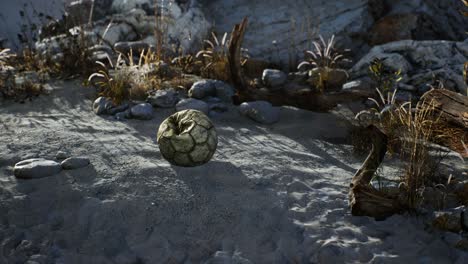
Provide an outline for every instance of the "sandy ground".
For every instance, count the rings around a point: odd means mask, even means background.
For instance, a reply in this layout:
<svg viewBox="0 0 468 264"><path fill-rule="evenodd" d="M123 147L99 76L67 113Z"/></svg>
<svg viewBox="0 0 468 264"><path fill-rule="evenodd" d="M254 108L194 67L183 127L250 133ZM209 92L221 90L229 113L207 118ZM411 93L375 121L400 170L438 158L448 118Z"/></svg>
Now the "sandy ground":
<svg viewBox="0 0 468 264"><path fill-rule="evenodd" d="M109 117L95 116L91 109L93 94L90 89L80 87L77 82L52 83L53 93L22 105L0 102L0 250L0 263L25 263L28 259L37 261L29 263L149 263L427 263L468 263L467 254L451 248L443 237L449 234L427 232L423 221L417 217L395 216L381 222L365 217L352 217L348 209L347 192L351 177L364 159L352 156L352 147L346 143L347 126L332 114L315 113L284 107L280 123L270 126L261 126L239 115L234 109L213 119L219 134L218 150L211 162L198 168L181 168L172 166L162 158L154 138L159 125L172 111L158 109L154 120L118 122ZM13 176L12 166L22 159L40 157L52 159L59 150L90 157L93 166L73 171L65 171L55 176L33 180L18 180ZM397 170L391 165L384 170L390 172Z"/></svg>

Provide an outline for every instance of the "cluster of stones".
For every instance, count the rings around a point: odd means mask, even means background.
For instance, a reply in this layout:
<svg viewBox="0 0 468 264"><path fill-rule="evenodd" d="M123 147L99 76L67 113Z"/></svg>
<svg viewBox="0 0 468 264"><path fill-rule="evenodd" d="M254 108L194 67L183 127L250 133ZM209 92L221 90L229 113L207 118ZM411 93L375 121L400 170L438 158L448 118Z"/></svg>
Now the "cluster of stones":
<svg viewBox="0 0 468 264"><path fill-rule="evenodd" d="M184 110L176 113L168 118L160 125L157 136L157 140L162 156L172 164L185 167L192 167L201 165L209 161L215 152L217 147L218 141L216 129L208 117L203 113L196 110Z"/></svg>
<svg viewBox="0 0 468 264"><path fill-rule="evenodd" d="M26 179L35 179L47 177L52 176L59 173L63 170L73 170L82 168L88 166L90 162L89 158L85 157L71 157L66 153L61 151L57 153L56 160L48 160L43 158L39 158L29 159L16 163L13 169L14 174L17 178Z"/></svg>

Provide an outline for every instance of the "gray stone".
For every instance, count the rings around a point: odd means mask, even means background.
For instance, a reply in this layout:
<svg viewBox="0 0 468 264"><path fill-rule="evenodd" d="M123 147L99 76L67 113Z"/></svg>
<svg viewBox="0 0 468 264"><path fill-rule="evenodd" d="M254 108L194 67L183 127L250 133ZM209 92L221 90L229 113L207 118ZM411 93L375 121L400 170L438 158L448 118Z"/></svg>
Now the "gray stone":
<svg viewBox="0 0 468 264"><path fill-rule="evenodd" d="M127 111L117 113L114 117L115 117L116 120L123 121L127 119L131 118L130 109L125 110Z"/></svg>
<svg viewBox="0 0 468 264"><path fill-rule="evenodd" d="M142 103L131 107L130 112L131 117L136 119L145 120L149 120L153 118L154 111L152 105L148 103Z"/></svg>
<svg viewBox="0 0 468 264"><path fill-rule="evenodd" d="M232 86L225 82L216 80L214 83L215 87L215 91L216 97L220 98L223 102L232 103L232 98L235 94L235 90Z"/></svg>
<svg viewBox="0 0 468 264"><path fill-rule="evenodd" d="M68 153L64 151L58 151L56 155L56 159L59 160L63 160L70 157L69 153Z"/></svg>
<svg viewBox="0 0 468 264"><path fill-rule="evenodd" d="M87 166L91 163L90 162L89 158L85 157L72 157L65 159L61 164L62 168L66 170L72 170L82 168Z"/></svg>
<svg viewBox="0 0 468 264"><path fill-rule="evenodd" d="M34 179L46 177L54 175L58 173L62 170L60 164L54 161L38 158L40 159L30 159L22 161L16 164L15 165L13 170L14 174L17 178L30 179Z"/></svg>
<svg viewBox="0 0 468 264"><path fill-rule="evenodd" d="M462 5L459 1L434 0L400 1L380 1L357 0L335 1L309 0L307 2L296 0L285 1L281 0L259 1L237 0L217 0L213 1L203 1L203 6L206 14L214 14L214 32L231 32L232 26L240 21L245 17L249 15L249 33L245 35L244 45L249 48L250 57L261 58L270 61L287 63L291 57L293 43L298 46L295 55L302 56L302 51L310 48L310 37L309 30L297 30L291 32L295 24L297 29L304 27L320 28L320 33L326 37L333 35L337 36L337 45L342 48L348 48L359 57L369 51L368 37L371 30L377 21L389 15L398 15L402 14L417 18L416 28L408 38L413 39L435 39L462 40L466 38L466 27L460 26L466 24L466 19L458 12ZM394 23L403 27L408 27L407 23ZM382 31L382 35L389 35L394 32ZM251 16L253 10L255 10L255 16Z"/></svg>
<svg viewBox="0 0 468 264"><path fill-rule="evenodd" d="M134 55L139 56L139 55L143 50L147 52L151 46L149 44L142 41L135 41L133 42L118 42L114 44L114 49L119 52L123 54L129 54L131 50L132 51Z"/></svg>
<svg viewBox="0 0 468 264"><path fill-rule="evenodd" d="M239 110L242 115L246 116L259 123L264 124L272 124L278 122L279 120L280 111L278 107L273 107L270 102L262 101L256 101L252 102L244 102L239 106Z"/></svg>
<svg viewBox="0 0 468 264"><path fill-rule="evenodd" d="M147 98L147 102L151 104L152 106L157 107L166 108L170 108L174 107L179 100L180 100L178 92L177 92L173 89L167 89L165 90L158 90Z"/></svg>
<svg viewBox="0 0 468 264"><path fill-rule="evenodd" d="M113 106L113 104L111 100L104 97L100 97L96 99L93 104L93 111L98 115L104 115L108 114L108 110L112 108Z"/></svg>
<svg viewBox="0 0 468 264"><path fill-rule="evenodd" d="M216 96L216 87L214 84L213 80L204 80L196 82L195 82L189 90L188 93L189 97L197 99L202 99L209 96Z"/></svg>
<svg viewBox="0 0 468 264"><path fill-rule="evenodd" d="M394 71L401 69L402 73L403 79L399 85L411 88L412 92L416 92L417 86L419 96L428 90L427 84L433 83L434 79L442 81L446 88L463 94L466 90L466 84L464 83L462 73L463 65L468 59L468 43L463 42L441 41L418 41L404 40L390 43L372 48L370 52L359 61L351 70L351 76L354 79L369 75L369 64L374 58L378 58L382 60L385 66Z"/></svg>
<svg viewBox="0 0 468 264"><path fill-rule="evenodd" d="M111 108L107 111L109 115L114 115L118 113L126 111L130 107L129 103L124 103L118 106L114 107Z"/></svg>
<svg viewBox="0 0 468 264"><path fill-rule="evenodd" d="M416 98L415 97L411 92L405 91L397 91L395 96L395 100L398 102L409 102Z"/></svg>
<svg viewBox="0 0 468 264"><path fill-rule="evenodd" d="M206 114L208 114L209 110L209 105L203 101L197 99L191 98L186 98L188 99L184 99L178 102L176 106L176 110L179 111L190 109L197 110L202 112Z"/></svg>
<svg viewBox="0 0 468 264"><path fill-rule="evenodd" d="M232 98L235 94L234 88L230 85L222 81L217 80L213 80L207 79L209 80L204 80L194 83L188 93L191 98L200 99L204 99L208 97L219 97L222 101L232 103Z"/></svg>
<svg viewBox="0 0 468 264"><path fill-rule="evenodd" d="M271 69L265 69L263 72L262 77L262 82L269 88L278 89L282 88L280 87L285 84L287 80L287 75L283 72L279 70Z"/></svg>

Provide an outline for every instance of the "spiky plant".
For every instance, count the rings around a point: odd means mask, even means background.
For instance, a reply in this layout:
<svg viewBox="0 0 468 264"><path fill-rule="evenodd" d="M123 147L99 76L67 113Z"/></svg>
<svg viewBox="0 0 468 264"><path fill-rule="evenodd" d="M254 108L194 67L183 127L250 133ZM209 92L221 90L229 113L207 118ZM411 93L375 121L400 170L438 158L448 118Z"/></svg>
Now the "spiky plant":
<svg viewBox="0 0 468 264"><path fill-rule="evenodd" d="M90 75L87 82L92 82L94 79L99 78L96 82L100 89L99 95L107 97L112 99L114 103L119 104L123 101L128 98L130 82L132 76L123 58L122 54L120 54L117 59L115 65L107 54L107 57L110 67L109 69L104 63L98 61L96 62L101 69L97 72Z"/></svg>
<svg viewBox="0 0 468 264"><path fill-rule="evenodd" d="M205 66L202 69L204 74L207 77L225 81L230 81L230 70L228 56L228 48L229 46L228 35L226 32L220 40L214 32L212 32L212 40L204 40L205 45L206 43L206 48L200 51L196 54L196 58L201 59Z"/></svg>
<svg viewBox="0 0 468 264"><path fill-rule="evenodd" d="M384 123L388 122L388 118L391 113L395 110L397 106L395 100L396 90L393 91L393 93L387 92L386 97L379 88L376 88L378 99L370 98L367 99L375 104L375 107L370 109L364 110L358 113L355 117L355 119L360 121L368 125L371 124L376 125L381 127Z"/></svg>
<svg viewBox="0 0 468 264"><path fill-rule="evenodd" d="M2 69L7 66L9 66L10 61L15 55L11 53L10 54L10 49L4 49L0 51L0 69Z"/></svg>
<svg viewBox="0 0 468 264"><path fill-rule="evenodd" d="M323 92L325 88L327 82L329 78L329 72L338 65L338 63L346 60L343 54L335 50L335 36L333 35L329 40L325 41L321 35L320 37L320 41L314 41L313 43L314 49L305 52L307 59L299 64L297 68L300 70L305 67L310 68L314 68L318 69L318 80L317 85L320 91ZM312 75L313 71L309 71L309 74Z"/></svg>

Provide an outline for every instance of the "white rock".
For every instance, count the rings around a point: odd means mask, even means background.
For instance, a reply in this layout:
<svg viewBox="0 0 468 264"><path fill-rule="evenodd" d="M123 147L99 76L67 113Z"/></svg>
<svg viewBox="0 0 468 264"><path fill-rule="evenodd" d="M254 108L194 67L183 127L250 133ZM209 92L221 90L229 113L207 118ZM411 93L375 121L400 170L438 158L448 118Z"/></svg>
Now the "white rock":
<svg viewBox="0 0 468 264"><path fill-rule="evenodd" d="M61 168L60 164L54 161L38 158L40 159L31 159L25 160L20 162L15 165L13 170L14 174L17 178L32 179L41 178L51 176L56 174L60 172L62 168Z"/></svg>

